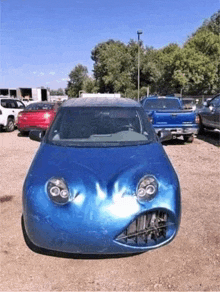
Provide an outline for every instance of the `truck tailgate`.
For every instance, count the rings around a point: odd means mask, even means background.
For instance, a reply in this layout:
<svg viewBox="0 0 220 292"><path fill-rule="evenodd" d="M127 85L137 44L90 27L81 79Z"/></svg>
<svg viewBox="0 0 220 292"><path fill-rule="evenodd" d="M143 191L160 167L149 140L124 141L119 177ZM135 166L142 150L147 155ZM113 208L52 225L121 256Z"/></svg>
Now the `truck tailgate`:
<svg viewBox="0 0 220 292"><path fill-rule="evenodd" d="M161 110L159 111L154 111L152 114L153 120L153 124L159 125L180 126L187 126L188 124L190 125L195 123L195 113L191 111L183 111L185 110L177 111L165 111Z"/></svg>

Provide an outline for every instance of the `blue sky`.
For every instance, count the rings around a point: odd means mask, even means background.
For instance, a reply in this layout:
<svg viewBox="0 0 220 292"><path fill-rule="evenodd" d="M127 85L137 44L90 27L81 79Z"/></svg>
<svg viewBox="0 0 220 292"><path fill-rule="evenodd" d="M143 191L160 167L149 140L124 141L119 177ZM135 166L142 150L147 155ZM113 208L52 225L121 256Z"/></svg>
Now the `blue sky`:
<svg viewBox="0 0 220 292"><path fill-rule="evenodd" d="M0 39L0 88L34 87L43 86L55 89L66 86L69 73L76 65L80 63L87 67L91 74L93 67L93 62L91 58L91 51L98 43L112 39L127 43L132 39L137 40L137 30L141 29L144 33L140 36L144 45L161 48L173 42L182 45L191 34L202 24L204 20L212 16L220 7L218 0L132 0L27 0L0 0L0 20L1 28Z"/></svg>

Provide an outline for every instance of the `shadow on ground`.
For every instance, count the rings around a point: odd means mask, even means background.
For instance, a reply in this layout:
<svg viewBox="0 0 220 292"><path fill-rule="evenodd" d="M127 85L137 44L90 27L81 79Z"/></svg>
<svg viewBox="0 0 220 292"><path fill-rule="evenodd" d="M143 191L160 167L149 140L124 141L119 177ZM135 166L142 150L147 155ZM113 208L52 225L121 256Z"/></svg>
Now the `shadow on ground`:
<svg viewBox="0 0 220 292"><path fill-rule="evenodd" d="M164 146L173 145L183 145L188 143L184 142L184 140L180 138L175 138L177 139L173 139L171 140L162 142L163 147Z"/></svg>
<svg viewBox="0 0 220 292"><path fill-rule="evenodd" d="M205 129L204 134L200 135L197 136L198 139L209 143L215 146L220 146L220 131L206 130Z"/></svg>

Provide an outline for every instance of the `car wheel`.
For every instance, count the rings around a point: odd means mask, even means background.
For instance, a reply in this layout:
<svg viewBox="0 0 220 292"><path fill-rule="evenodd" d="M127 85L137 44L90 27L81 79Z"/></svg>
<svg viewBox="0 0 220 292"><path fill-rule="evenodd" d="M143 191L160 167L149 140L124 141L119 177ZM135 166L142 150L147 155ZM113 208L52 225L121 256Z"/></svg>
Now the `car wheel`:
<svg viewBox="0 0 220 292"><path fill-rule="evenodd" d="M6 126L6 130L7 132L11 132L14 131L15 128L14 121L12 118L8 118L8 121Z"/></svg>
<svg viewBox="0 0 220 292"><path fill-rule="evenodd" d="M204 125L203 127L201 116L199 116L199 130L198 134L204 134Z"/></svg>
<svg viewBox="0 0 220 292"><path fill-rule="evenodd" d="M194 138L194 136L192 135L188 136L184 136L184 138L183 136L184 142L191 143L193 142Z"/></svg>

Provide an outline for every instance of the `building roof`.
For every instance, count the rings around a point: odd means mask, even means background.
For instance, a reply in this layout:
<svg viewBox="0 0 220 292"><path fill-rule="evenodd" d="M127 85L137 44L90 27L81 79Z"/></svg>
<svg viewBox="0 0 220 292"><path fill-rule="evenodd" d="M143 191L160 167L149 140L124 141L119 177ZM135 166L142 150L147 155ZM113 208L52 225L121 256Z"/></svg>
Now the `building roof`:
<svg viewBox="0 0 220 292"><path fill-rule="evenodd" d="M106 97L90 97L88 98L85 97L81 98L72 98L62 104L63 107L141 107L141 106L138 102L128 98L122 98L110 97L112 98Z"/></svg>

